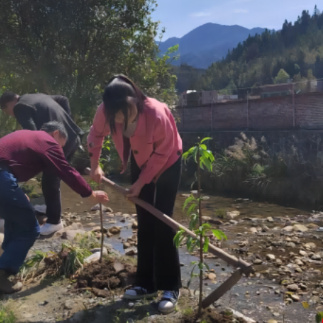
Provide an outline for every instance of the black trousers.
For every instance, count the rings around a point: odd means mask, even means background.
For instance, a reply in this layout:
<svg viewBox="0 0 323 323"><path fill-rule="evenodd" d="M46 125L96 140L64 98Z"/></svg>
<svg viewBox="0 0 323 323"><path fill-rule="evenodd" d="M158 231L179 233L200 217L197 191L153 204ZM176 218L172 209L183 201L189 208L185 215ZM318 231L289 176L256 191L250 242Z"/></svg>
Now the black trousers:
<svg viewBox="0 0 323 323"><path fill-rule="evenodd" d="M52 224L57 224L60 222L62 209L61 204L61 198L60 187L61 179L54 174L44 171L42 178L42 189L47 209L46 208L47 223ZM64 150L65 156L68 162L70 162L73 156L81 144L80 138L79 137L75 138L77 139L67 143L63 150Z"/></svg>
<svg viewBox="0 0 323 323"><path fill-rule="evenodd" d="M174 230L155 217L147 211L140 207L136 206L138 218L138 263L136 285L148 289L149 291L164 290L177 290L181 288L181 275L179 257L178 251L174 244L173 239L176 233ZM172 216L181 175L181 158L180 158L158 178L157 183L151 183L144 186L141 191L138 197L154 206L168 216ZM132 154L131 159L131 174L133 183L139 178L140 171Z"/></svg>

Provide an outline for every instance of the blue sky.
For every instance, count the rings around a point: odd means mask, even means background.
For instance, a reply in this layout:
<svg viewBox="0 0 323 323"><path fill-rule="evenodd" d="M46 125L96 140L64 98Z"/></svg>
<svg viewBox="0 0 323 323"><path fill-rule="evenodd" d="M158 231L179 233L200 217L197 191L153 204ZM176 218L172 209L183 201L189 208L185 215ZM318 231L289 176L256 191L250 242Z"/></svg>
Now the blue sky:
<svg viewBox="0 0 323 323"><path fill-rule="evenodd" d="M167 28L163 40L165 40L170 37L181 37L193 29L203 24L210 22L226 25L240 25L247 28L262 27L272 29L280 29L285 19L294 22L301 13L303 9L309 10L312 15L316 3L321 11L323 10L323 2L315 0L226 0L157 0L158 7L152 16L155 20L161 21L161 26Z"/></svg>

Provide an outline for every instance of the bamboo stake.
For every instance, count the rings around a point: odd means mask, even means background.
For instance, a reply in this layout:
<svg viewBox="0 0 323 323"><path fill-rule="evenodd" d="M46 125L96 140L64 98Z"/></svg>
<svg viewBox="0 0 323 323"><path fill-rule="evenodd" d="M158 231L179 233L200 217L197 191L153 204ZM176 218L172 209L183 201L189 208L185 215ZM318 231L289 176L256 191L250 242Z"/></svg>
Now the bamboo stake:
<svg viewBox="0 0 323 323"><path fill-rule="evenodd" d="M103 219L103 214L102 203L100 203L100 214L101 230L101 252L100 256L99 263L102 263L103 253L104 238L104 234ZM100 186L99 184L99 188L100 190Z"/></svg>
<svg viewBox="0 0 323 323"><path fill-rule="evenodd" d="M187 234L195 239L199 238L191 231L157 209L148 203L136 197L134 198L128 198L129 201L145 209L150 213L169 226L175 230L184 230ZM210 244L209 245L209 252L220 258L226 262L230 265L237 268L241 268L242 272L247 276L253 273L253 269L250 264L243 260L235 257L227 253L221 249ZM103 176L102 181L115 191L125 196L128 194L128 191L110 180L104 177ZM88 167L86 170L86 174L90 174L90 170Z"/></svg>

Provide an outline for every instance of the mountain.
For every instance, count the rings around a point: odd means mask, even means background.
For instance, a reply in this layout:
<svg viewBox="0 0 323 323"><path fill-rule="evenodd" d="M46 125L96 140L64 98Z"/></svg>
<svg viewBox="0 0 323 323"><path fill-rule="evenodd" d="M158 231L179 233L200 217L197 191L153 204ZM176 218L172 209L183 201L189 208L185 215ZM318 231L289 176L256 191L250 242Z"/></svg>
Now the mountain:
<svg viewBox="0 0 323 323"><path fill-rule="evenodd" d="M159 44L162 55L167 51L167 49L178 44L179 48L180 60L173 62L173 65L180 65L184 63L197 68L208 68L212 63L221 59L227 55L228 51L237 46L239 42L242 42L247 39L249 35L253 36L256 34L260 34L266 30L262 28L257 28L249 29L236 25L232 26L228 26L212 23L207 23L193 30L181 38L173 37Z"/></svg>

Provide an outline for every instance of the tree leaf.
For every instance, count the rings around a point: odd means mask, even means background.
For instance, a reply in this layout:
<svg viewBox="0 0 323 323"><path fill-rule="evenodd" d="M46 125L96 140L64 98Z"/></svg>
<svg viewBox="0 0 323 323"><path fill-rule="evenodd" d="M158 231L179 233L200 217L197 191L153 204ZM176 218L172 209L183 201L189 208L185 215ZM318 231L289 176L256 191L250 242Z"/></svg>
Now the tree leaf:
<svg viewBox="0 0 323 323"><path fill-rule="evenodd" d="M303 307L306 309L310 308L309 307L309 306L308 302L304 302L306 301L302 302Z"/></svg>
<svg viewBox="0 0 323 323"><path fill-rule="evenodd" d="M214 235L218 240L223 240L221 239L226 240L227 240L227 237L222 231L218 230L212 230L212 231Z"/></svg>
<svg viewBox="0 0 323 323"><path fill-rule="evenodd" d="M315 319L316 317L316 323L322 323L323 317L323 312L319 312L318 314L317 312Z"/></svg>
<svg viewBox="0 0 323 323"><path fill-rule="evenodd" d="M202 139L200 143L202 143L206 141L208 141L214 139L210 137L206 137Z"/></svg>
<svg viewBox="0 0 323 323"><path fill-rule="evenodd" d="M207 236L204 241L203 251L206 252L208 252L209 243L209 239Z"/></svg>

